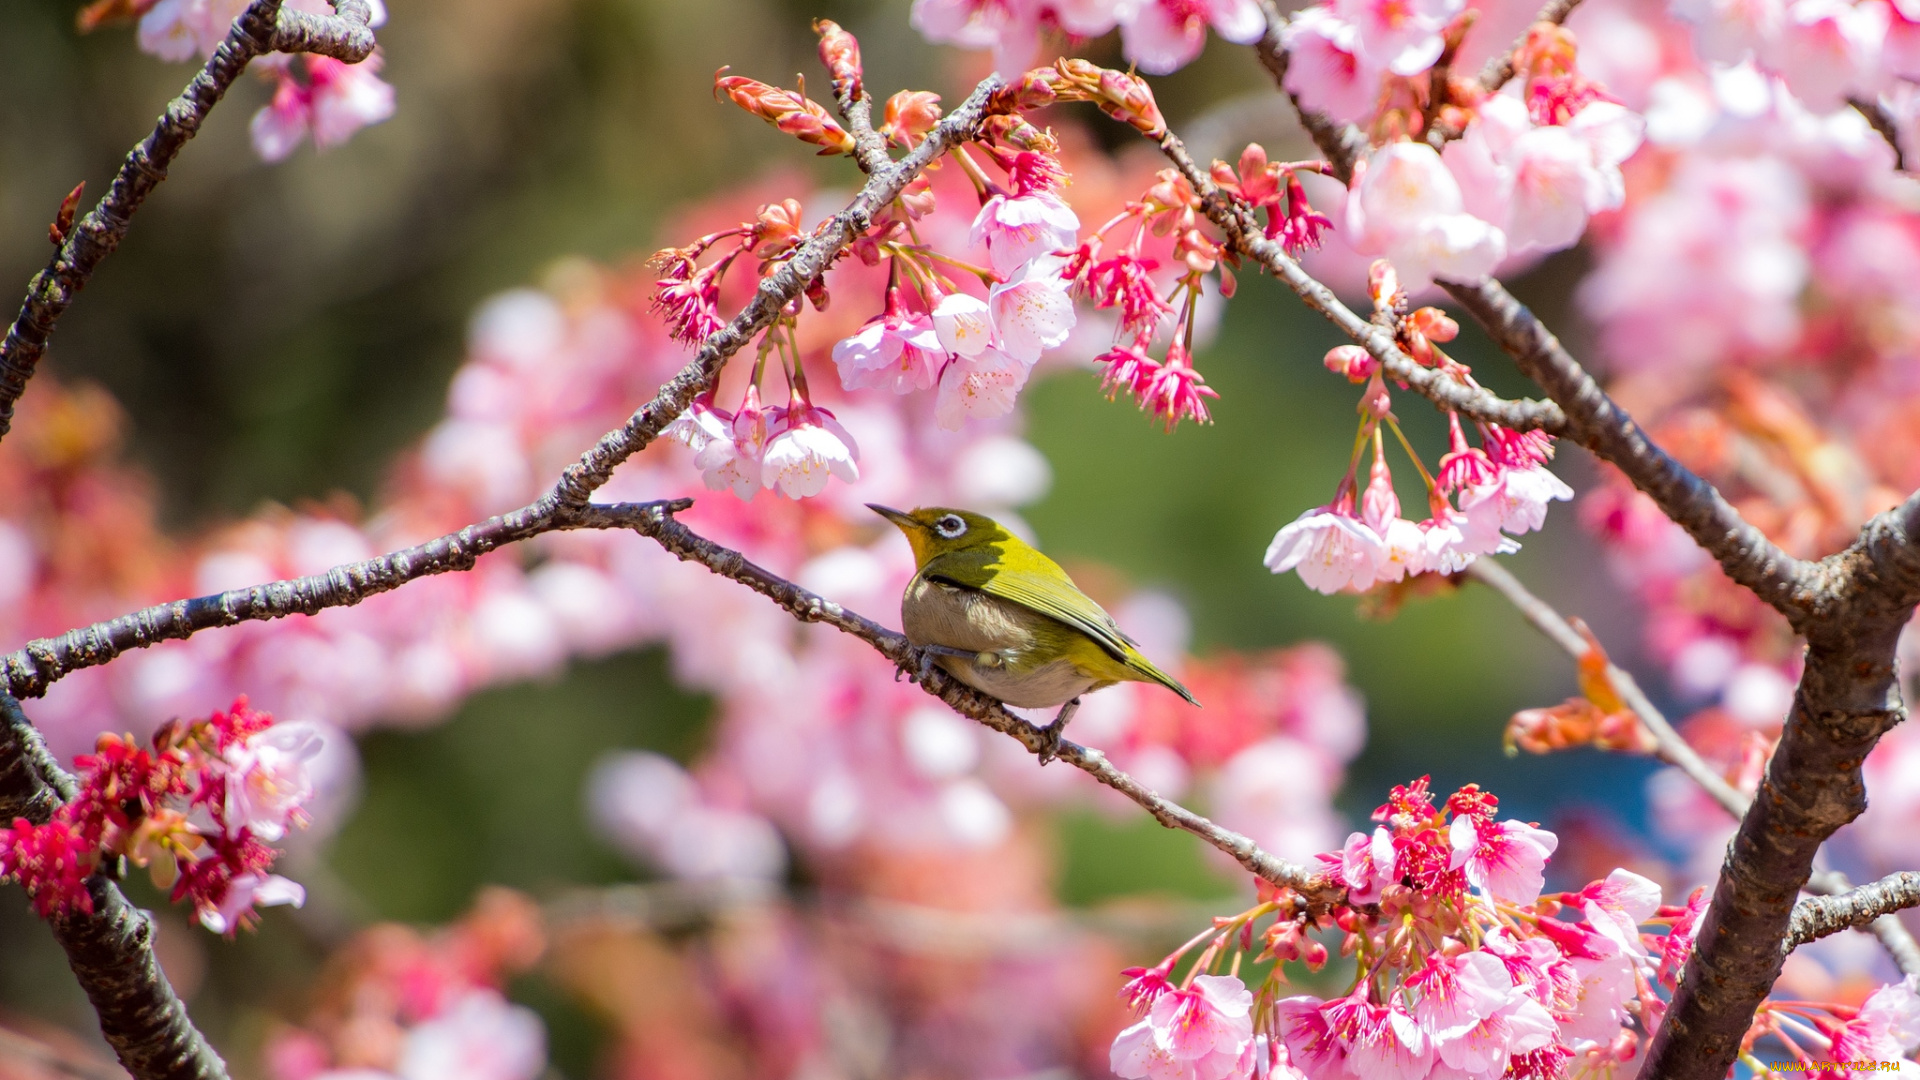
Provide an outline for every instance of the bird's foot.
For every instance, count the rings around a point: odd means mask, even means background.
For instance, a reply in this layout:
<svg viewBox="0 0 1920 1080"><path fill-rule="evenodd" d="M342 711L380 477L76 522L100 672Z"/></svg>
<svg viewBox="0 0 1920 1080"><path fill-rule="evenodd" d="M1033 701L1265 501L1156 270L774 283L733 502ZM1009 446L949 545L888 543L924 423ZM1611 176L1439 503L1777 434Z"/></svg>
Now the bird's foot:
<svg viewBox="0 0 1920 1080"><path fill-rule="evenodd" d="M1075 697L1063 705L1052 722L1041 729L1043 743L1038 752L1039 763L1043 766L1053 760L1059 752L1065 728L1081 704L1081 698Z"/></svg>
<svg viewBox="0 0 1920 1080"><path fill-rule="evenodd" d="M928 684L935 666L937 657L949 656L973 661L977 656L976 652L937 645L915 646L914 652L917 665L914 675L914 680L924 685Z"/></svg>

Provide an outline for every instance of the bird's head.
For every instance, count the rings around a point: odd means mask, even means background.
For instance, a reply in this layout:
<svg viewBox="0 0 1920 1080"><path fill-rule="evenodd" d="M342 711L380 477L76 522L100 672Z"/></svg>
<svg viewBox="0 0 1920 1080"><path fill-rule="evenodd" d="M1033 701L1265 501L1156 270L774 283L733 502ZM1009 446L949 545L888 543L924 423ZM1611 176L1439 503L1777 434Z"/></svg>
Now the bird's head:
<svg viewBox="0 0 1920 1080"><path fill-rule="evenodd" d="M907 536L918 566L923 566L931 559L942 554L985 547L999 549L1015 538L1005 528L986 516L962 510L942 507L921 508L906 512L875 504L868 507L897 526Z"/></svg>

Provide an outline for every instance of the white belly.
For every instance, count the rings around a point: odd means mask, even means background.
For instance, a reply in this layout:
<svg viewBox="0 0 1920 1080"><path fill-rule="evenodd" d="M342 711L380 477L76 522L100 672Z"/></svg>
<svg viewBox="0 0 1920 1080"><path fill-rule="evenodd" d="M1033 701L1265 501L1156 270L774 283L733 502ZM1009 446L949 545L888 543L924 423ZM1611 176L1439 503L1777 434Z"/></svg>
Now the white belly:
<svg viewBox="0 0 1920 1080"><path fill-rule="evenodd" d="M974 590L955 587L917 577L909 584L903 604L903 629L914 645L934 645L993 655L999 662L983 663L971 658L937 656L935 664L962 682L1013 706L1025 708L1056 707L1102 684L1062 658L1033 668L1030 653L1036 644L1034 629L1047 624L1059 625L1048 616Z"/></svg>

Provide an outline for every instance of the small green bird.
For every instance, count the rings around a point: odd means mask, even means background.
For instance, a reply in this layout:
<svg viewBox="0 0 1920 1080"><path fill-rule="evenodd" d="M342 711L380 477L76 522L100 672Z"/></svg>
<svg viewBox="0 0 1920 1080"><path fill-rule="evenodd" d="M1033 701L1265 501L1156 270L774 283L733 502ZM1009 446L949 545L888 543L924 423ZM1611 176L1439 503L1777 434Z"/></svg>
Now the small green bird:
<svg viewBox="0 0 1920 1080"><path fill-rule="evenodd" d="M874 504L867 505L906 534L919 569L902 596L903 629L908 639L932 662L960 681L1007 704L1026 708L1062 707L1047 729L1053 750L1084 693L1125 681L1156 682L1198 706L1191 692L1148 660L1097 603L1080 591L1060 566L986 516L947 508L921 508L909 513Z"/></svg>

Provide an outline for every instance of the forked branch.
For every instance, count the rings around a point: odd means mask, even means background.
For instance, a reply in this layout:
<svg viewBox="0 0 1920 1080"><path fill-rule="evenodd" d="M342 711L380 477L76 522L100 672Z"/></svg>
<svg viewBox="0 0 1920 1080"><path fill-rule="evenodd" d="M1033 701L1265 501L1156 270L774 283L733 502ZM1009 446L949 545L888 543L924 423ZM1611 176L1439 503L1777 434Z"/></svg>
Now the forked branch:
<svg viewBox="0 0 1920 1080"><path fill-rule="evenodd" d="M328 17L281 9L283 0L253 0L234 22L227 35L181 94L168 104L149 135L129 152L104 197L67 230L49 264L30 281L21 309L0 344L0 439L9 432L15 407L44 352L56 323L101 263L125 238L133 217L150 193L165 179L171 163L252 59L270 51L318 53L355 64L374 51L368 0L334 0L336 14Z"/></svg>

